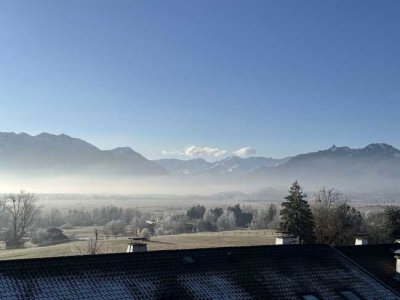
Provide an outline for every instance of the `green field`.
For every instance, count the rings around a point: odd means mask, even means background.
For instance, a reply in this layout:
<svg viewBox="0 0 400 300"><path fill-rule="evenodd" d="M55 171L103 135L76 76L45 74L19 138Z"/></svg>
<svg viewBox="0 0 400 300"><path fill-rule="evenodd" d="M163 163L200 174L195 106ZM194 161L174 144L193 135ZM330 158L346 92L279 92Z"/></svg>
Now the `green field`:
<svg viewBox="0 0 400 300"><path fill-rule="evenodd" d="M236 231L216 232L156 236L151 238L148 244L148 250L151 251L173 249L184 249L214 247L235 246L244 246L273 244L275 241L275 230L238 230ZM83 227L64 231L67 235L73 233L81 240L57 245L8 250L0 250L0 260L11 259L38 258L45 257L66 256L84 254L86 246L88 242L83 239L88 239L93 234L93 227ZM100 236L101 247L99 253L117 253L126 251L128 242L127 237L122 237L110 239Z"/></svg>

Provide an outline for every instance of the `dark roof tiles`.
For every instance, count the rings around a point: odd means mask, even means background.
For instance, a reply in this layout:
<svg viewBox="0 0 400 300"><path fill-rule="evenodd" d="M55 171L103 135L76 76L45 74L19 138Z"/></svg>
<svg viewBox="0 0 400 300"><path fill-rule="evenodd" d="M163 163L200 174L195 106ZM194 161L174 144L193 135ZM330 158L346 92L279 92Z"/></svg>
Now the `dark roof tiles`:
<svg viewBox="0 0 400 300"><path fill-rule="evenodd" d="M292 245L290 246L267 246L164 251L68 257L7 261L0 262L0 283L1 299L169 299L293 299L300 299L300 295L315 294L321 299L342 299L339 291L352 290L365 299L400 299L397 295L334 249L327 246L315 245Z"/></svg>
<svg viewBox="0 0 400 300"><path fill-rule="evenodd" d="M394 275L396 274L396 261L394 252L400 248L400 244L378 244L374 245L355 246L342 246L336 247L336 249L351 259L359 265L388 285L392 288L400 292L400 282L394 279Z"/></svg>

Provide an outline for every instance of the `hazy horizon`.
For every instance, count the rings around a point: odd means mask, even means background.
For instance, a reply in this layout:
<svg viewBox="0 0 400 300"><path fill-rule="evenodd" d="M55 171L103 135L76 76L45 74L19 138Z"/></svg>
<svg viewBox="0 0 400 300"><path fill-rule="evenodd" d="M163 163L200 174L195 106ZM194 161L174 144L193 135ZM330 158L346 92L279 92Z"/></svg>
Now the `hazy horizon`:
<svg viewBox="0 0 400 300"><path fill-rule="evenodd" d="M150 161L135 151L127 148L121 148L103 151L84 140L64 135L56 135L45 133L35 136L25 134L5 133L0 132L0 191L7 192L23 189L40 193L102 193L171 194L181 195L190 194L207 195L223 192L237 191L251 193L264 188L271 188L285 190L292 181L298 180L308 189L316 190L321 187L328 186L347 191L371 191L396 189L399 178L400 150L386 144L371 144L359 149L333 147L299 155L283 160L242 155L225 159L223 155L215 162L178 160L168 161Z"/></svg>

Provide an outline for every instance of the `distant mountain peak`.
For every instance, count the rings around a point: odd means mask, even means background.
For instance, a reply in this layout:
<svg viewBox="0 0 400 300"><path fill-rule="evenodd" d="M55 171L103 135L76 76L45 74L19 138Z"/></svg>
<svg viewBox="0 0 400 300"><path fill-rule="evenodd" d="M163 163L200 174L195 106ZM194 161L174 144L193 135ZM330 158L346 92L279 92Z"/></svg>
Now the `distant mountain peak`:
<svg viewBox="0 0 400 300"><path fill-rule="evenodd" d="M18 172L41 172L47 174L97 174L101 176L106 175L125 175L129 176L146 175L161 175L166 174L166 170L161 167L157 164L148 160L138 153L128 147L121 147L107 151L103 151L86 141L63 134L57 135L43 132L35 136L24 133L0 133L0 169Z"/></svg>
<svg viewBox="0 0 400 300"><path fill-rule="evenodd" d="M237 161L242 159L241 157L234 155L236 156L229 156L221 160L222 161L228 162L229 161Z"/></svg>
<svg viewBox="0 0 400 300"><path fill-rule="evenodd" d="M139 154L132 149L133 148L127 147L118 147L111 150L108 150L109 153L111 153L116 156L123 156L130 155L135 154L133 155L137 155Z"/></svg>
<svg viewBox="0 0 400 300"><path fill-rule="evenodd" d="M372 143L368 145L363 149L366 149L378 151L388 151L397 150L397 149L390 145L385 143Z"/></svg>
<svg viewBox="0 0 400 300"><path fill-rule="evenodd" d="M32 136L32 138L46 140L57 139L61 138L62 139L72 139L71 137L64 134L57 135L48 133L47 132L43 132L35 136Z"/></svg>
<svg viewBox="0 0 400 300"><path fill-rule="evenodd" d="M333 146L328 149L328 150L332 152L336 152L338 148L337 148L335 144Z"/></svg>
<svg viewBox="0 0 400 300"><path fill-rule="evenodd" d="M352 151L352 149L348 147L345 146L339 147L334 144L333 146L332 146L328 149L326 150L330 152L334 152L343 151L348 152Z"/></svg>
<svg viewBox="0 0 400 300"><path fill-rule="evenodd" d="M350 148L345 146L341 147L339 147L335 145L332 146L326 150L320 151L321 152L333 152L331 153L337 152L344 153L342 152L357 153L371 153L369 154L376 153L387 153L387 154L400 152L400 150L399 150L388 144L384 143L371 143L363 148L355 149Z"/></svg>
<svg viewBox="0 0 400 300"><path fill-rule="evenodd" d="M132 148L128 147L117 147L115 148L110 151L117 152L121 152L125 153L134 152L134 150Z"/></svg>
<svg viewBox="0 0 400 300"><path fill-rule="evenodd" d="M4 138L7 137L19 137L17 136L24 137L31 137L30 135L24 132L19 133L11 132L0 132L0 136Z"/></svg>
<svg viewBox="0 0 400 300"><path fill-rule="evenodd" d="M55 135L45 132L41 132L41 133L35 136L36 137L44 137L51 136L55 136Z"/></svg>
<svg viewBox="0 0 400 300"><path fill-rule="evenodd" d="M11 134L19 136L31 137L32 136L24 132L18 133L20 134L15 134L13 131Z"/></svg>
<svg viewBox="0 0 400 300"><path fill-rule="evenodd" d="M204 158L196 158L192 159L189 160L193 161L196 161L207 162Z"/></svg>

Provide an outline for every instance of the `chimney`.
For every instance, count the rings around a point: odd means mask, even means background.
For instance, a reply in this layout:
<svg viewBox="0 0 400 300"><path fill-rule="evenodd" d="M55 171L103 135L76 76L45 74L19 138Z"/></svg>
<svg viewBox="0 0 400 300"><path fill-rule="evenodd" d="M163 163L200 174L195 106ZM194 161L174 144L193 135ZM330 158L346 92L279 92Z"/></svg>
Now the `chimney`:
<svg viewBox="0 0 400 300"><path fill-rule="evenodd" d="M400 281L400 249L399 249L395 251L394 252L395 256L394 256L396 259L396 273L394 277L397 281Z"/></svg>
<svg viewBox="0 0 400 300"><path fill-rule="evenodd" d="M130 241L127 248L127 253L132 253L147 252L147 244L143 241L147 241L146 240L145 238L129 238Z"/></svg>
<svg viewBox="0 0 400 300"><path fill-rule="evenodd" d="M363 233L359 233L361 234L357 234L355 240L355 245L368 245L368 235Z"/></svg>
<svg viewBox="0 0 400 300"><path fill-rule="evenodd" d="M295 244L299 244L299 237L291 234L287 232L277 232L277 235L275 240L275 244L278 245L286 245Z"/></svg>

